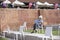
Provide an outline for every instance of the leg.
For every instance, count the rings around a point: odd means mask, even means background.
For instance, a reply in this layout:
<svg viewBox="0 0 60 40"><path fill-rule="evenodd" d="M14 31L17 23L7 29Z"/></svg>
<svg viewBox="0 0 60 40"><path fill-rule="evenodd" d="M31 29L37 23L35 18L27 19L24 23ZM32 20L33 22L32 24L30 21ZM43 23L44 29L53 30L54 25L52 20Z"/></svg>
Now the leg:
<svg viewBox="0 0 60 40"><path fill-rule="evenodd" d="M41 23L40 28L42 31L43 34L43 25Z"/></svg>
<svg viewBox="0 0 60 40"><path fill-rule="evenodd" d="M37 32L36 28L34 31Z"/></svg>
<svg viewBox="0 0 60 40"><path fill-rule="evenodd" d="M42 28L42 34L43 32L43 25L41 26Z"/></svg>
<svg viewBox="0 0 60 40"><path fill-rule="evenodd" d="M34 24L33 27L33 31L30 33L34 33L35 30L36 32L36 24Z"/></svg>

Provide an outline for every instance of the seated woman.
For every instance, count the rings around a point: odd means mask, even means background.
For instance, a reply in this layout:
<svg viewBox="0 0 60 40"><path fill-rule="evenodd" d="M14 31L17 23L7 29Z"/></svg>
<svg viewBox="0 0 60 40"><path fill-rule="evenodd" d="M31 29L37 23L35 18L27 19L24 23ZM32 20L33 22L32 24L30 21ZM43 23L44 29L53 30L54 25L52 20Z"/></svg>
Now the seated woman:
<svg viewBox="0 0 60 40"><path fill-rule="evenodd" d="M43 28L42 27L43 23L42 16L38 16L40 17L34 21L33 30L31 33L37 32L36 28L37 29Z"/></svg>

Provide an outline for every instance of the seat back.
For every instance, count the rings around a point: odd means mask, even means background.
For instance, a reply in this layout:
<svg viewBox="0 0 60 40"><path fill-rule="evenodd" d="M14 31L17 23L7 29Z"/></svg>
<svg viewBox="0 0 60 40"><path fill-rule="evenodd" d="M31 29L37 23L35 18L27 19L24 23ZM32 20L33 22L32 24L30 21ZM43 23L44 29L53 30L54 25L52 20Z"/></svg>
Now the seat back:
<svg viewBox="0 0 60 40"><path fill-rule="evenodd" d="M45 34L47 36L52 36L52 27L46 27Z"/></svg>
<svg viewBox="0 0 60 40"><path fill-rule="evenodd" d="M7 24L7 28L6 31L10 31L10 28Z"/></svg>
<svg viewBox="0 0 60 40"><path fill-rule="evenodd" d="M23 26L26 27L26 24L28 23L24 22Z"/></svg>
<svg viewBox="0 0 60 40"><path fill-rule="evenodd" d="M19 32L23 32L24 28L25 27L21 26L20 25Z"/></svg>
<svg viewBox="0 0 60 40"><path fill-rule="evenodd" d="M26 22L24 22L24 23L21 27L20 25L19 31L22 32L24 31L22 30L24 30L26 26Z"/></svg>

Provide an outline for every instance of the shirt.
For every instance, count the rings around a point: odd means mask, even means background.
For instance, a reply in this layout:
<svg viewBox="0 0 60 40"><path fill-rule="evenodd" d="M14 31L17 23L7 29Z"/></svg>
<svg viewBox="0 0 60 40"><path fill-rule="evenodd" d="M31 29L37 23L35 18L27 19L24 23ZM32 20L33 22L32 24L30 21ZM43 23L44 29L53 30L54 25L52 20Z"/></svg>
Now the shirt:
<svg viewBox="0 0 60 40"><path fill-rule="evenodd" d="M38 19L34 21L36 23L34 24L40 25L41 22L42 24L43 20L42 19Z"/></svg>

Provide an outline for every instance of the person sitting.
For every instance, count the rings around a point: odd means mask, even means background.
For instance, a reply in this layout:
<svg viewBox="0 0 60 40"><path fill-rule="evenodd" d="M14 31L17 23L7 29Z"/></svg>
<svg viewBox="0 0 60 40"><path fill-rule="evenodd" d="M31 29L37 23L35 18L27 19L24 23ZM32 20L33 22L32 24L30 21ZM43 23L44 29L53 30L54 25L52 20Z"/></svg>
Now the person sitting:
<svg viewBox="0 0 60 40"><path fill-rule="evenodd" d="M35 29L40 29L42 27L43 23L42 16L38 16L40 17L34 21L33 30L31 33L37 32L37 30Z"/></svg>

